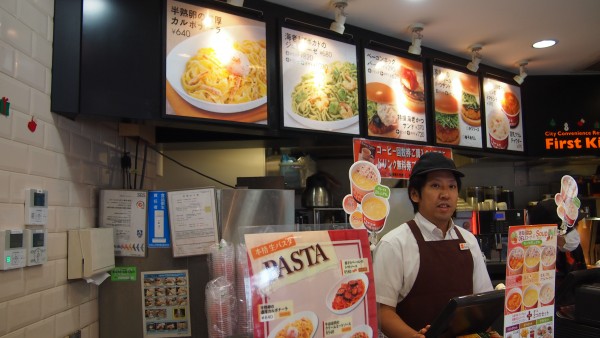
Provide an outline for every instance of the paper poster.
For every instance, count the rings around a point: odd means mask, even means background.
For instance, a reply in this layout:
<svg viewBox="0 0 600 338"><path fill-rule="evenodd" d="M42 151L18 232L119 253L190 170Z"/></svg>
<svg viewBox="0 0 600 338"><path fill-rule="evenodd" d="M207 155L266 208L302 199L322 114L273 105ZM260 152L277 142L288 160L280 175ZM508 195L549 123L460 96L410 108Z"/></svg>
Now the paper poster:
<svg viewBox="0 0 600 338"><path fill-rule="evenodd" d="M435 125L436 143L441 144L456 145L477 148L482 148L482 140L480 94L480 89L478 76L461 72L438 66L433 66L433 72L434 94Z"/></svg>
<svg viewBox="0 0 600 338"><path fill-rule="evenodd" d="M245 238L250 265L254 330L254 337L259 338L285 336L292 330L298 330L298 337L350 337L355 335L366 338L377 337L377 320L372 262L369 248L368 235L365 230L333 230L280 233L246 234Z"/></svg>
<svg viewBox="0 0 600 338"><path fill-rule="evenodd" d="M557 225L535 225L531 226L509 226L507 256L504 320L504 337L509 338L538 337L553 337L554 325L555 274L557 250Z"/></svg>
<svg viewBox="0 0 600 338"><path fill-rule="evenodd" d="M366 116L369 136L426 142L427 136L425 109L425 94L422 62L368 49L365 49L365 68L367 109Z"/></svg>
<svg viewBox="0 0 600 338"><path fill-rule="evenodd" d="M216 193L214 188L173 191L168 191L168 200L169 220L171 227L171 234L173 249L173 256L178 257L207 254L210 250L210 246L218 242L216 197Z"/></svg>
<svg viewBox="0 0 600 338"><path fill-rule="evenodd" d="M149 191L148 202L148 248L167 248L171 246L169 221L167 205L167 193L164 191Z"/></svg>
<svg viewBox="0 0 600 338"><path fill-rule="evenodd" d="M189 275L187 270L173 270L171 271L159 271L141 272L142 294L143 303L142 306L144 316L143 320L144 330L144 337L187 337L191 336L191 329L190 320L191 316L189 302L190 296Z"/></svg>
<svg viewBox="0 0 600 338"><path fill-rule="evenodd" d="M356 46L354 45L283 27L281 39L282 43L281 63L283 86L283 126L288 127L359 135L359 109Z"/></svg>
<svg viewBox="0 0 600 338"><path fill-rule="evenodd" d="M114 248L115 256L128 257L145 257L146 253L146 236L147 210L147 191L131 190L100 190L100 202L99 221L100 227L112 227L114 236Z"/></svg>
<svg viewBox="0 0 600 338"><path fill-rule="evenodd" d="M267 88L266 43L265 23L208 8L177 1L169 0L166 5L166 77L165 86L167 115L262 124L267 124Z"/></svg>
<svg viewBox="0 0 600 338"><path fill-rule="evenodd" d="M485 78L483 83L485 102L485 118L487 134L487 148L491 149L508 150L524 152L524 146L523 123L520 87L515 86L489 78Z"/></svg>

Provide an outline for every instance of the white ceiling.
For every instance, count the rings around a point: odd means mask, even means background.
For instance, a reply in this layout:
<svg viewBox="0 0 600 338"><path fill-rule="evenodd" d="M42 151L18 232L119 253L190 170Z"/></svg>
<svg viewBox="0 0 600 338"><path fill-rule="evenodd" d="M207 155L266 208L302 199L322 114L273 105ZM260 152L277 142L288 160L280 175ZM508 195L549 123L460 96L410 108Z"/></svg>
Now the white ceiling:
<svg viewBox="0 0 600 338"><path fill-rule="evenodd" d="M518 61L529 60L527 71L529 75L599 74L598 64L594 73L587 69L600 61L600 0L375 0L348 0L346 25L352 25L406 41L411 41L410 25L417 22L424 24L422 46L465 58L470 59L470 46L477 43L483 45L481 63L518 74ZM266 0L280 5L334 20L334 10L329 0ZM549 38L558 40L558 44L548 49L535 49L531 47L533 42Z"/></svg>

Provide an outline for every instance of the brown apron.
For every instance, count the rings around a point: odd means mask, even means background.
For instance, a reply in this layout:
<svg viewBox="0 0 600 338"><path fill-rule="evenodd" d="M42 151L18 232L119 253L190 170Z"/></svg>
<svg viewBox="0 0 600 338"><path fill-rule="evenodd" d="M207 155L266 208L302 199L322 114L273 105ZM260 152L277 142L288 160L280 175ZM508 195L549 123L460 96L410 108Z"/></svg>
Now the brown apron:
<svg viewBox="0 0 600 338"><path fill-rule="evenodd" d="M452 297L473 294L473 257L464 239L458 230L454 229L458 239L434 241L425 241L423 236L415 221L411 220L407 223L417 241L420 257L419 270L414 284L406 297L396 306L396 312L409 326L417 331L432 323ZM461 250L461 242L463 247L467 250Z"/></svg>

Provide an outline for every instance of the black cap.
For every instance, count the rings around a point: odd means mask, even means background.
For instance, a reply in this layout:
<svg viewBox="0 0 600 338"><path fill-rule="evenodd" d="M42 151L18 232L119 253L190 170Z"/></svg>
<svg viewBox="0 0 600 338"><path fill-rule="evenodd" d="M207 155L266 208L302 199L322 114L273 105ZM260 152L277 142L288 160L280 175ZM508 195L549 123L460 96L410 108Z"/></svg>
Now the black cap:
<svg viewBox="0 0 600 338"><path fill-rule="evenodd" d="M421 156L417 161L413 167L411 174L411 176L422 175L426 174L430 172L441 170L448 170L452 172L459 177L464 177L464 174L456 169L455 163L450 159L446 157L442 154L437 152L428 152Z"/></svg>

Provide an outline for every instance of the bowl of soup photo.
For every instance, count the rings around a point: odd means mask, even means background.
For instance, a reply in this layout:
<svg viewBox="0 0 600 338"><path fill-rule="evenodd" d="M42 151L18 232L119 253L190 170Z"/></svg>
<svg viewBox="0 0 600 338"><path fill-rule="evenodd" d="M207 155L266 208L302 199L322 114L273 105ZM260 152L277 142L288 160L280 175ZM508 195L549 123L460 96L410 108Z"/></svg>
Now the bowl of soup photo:
<svg viewBox="0 0 600 338"><path fill-rule="evenodd" d="M388 215L390 208L389 202L387 199L374 195L374 193L367 193L363 198L361 203L362 207L363 223L365 227L369 230L374 232L378 232L382 230L384 226L386 218Z"/></svg>
<svg viewBox="0 0 600 338"><path fill-rule="evenodd" d="M366 161L357 161L350 167L349 176L351 184L351 191L352 195L359 204L367 193L373 192L376 186L381 183L381 175L378 169L373 163Z"/></svg>
<svg viewBox="0 0 600 338"><path fill-rule="evenodd" d="M520 311L523 297L521 289L517 287L509 290L506 296L505 303L506 301L505 307L508 312L511 313Z"/></svg>
<svg viewBox="0 0 600 338"><path fill-rule="evenodd" d="M541 286L539 293L539 301L542 306L549 305L553 304L555 296L555 291L554 284L552 283L546 283Z"/></svg>
<svg viewBox="0 0 600 338"><path fill-rule="evenodd" d="M524 309L532 309L537 307L539 296L539 290L536 284L530 284L524 289L523 294L523 303Z"/></svg>
<svg viewBox="0 0 600 338"><path fill-rule="evenodd" d="M508 265L508 271L509 275L517 275L522 274L523 270L524 260L524 249L519 246L513 248L509 253L507 261Z"/></svg>
<svg viewBox="0 0 600 338"><path fill-rule="evenodd" d="M542 246L541 255L541 260L542 270L554 270L556 266L556 250L554 247L550 246Z"/></svg>
<svg viewBox="0 0 600 338"><path fill-rule="evenodd" d="M530 273L539 271L540 262L541 258L541 248L535 245L532 245L527 248L525 252L525 262L524 260L525 271Z"/></svg>

